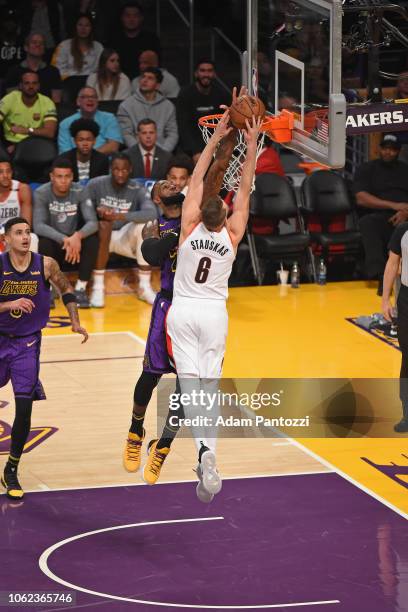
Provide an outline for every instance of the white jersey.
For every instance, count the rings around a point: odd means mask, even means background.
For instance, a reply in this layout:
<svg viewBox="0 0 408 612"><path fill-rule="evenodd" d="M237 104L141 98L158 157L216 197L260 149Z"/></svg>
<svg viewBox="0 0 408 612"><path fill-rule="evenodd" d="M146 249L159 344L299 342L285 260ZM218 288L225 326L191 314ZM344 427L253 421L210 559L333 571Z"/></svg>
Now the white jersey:
<svg viewBox="0 0 408 612"><path fill-rule="evenodd" d="M210 232L201 221L178 249L176 272L174 282L174 296L191 298L225 300L228 298L228 282L235 256L234 249L226 226L219 232Z"/></svg>
<svg viewBox="0 0 408 612"><path fill-rule="evenodd" d="M6 199L3 201L0 200L0 228L10 219L20 216L21 207L20 202L20 193L19 195L20 182L16 180L12 180L12 185L9 193Z"/></svg>

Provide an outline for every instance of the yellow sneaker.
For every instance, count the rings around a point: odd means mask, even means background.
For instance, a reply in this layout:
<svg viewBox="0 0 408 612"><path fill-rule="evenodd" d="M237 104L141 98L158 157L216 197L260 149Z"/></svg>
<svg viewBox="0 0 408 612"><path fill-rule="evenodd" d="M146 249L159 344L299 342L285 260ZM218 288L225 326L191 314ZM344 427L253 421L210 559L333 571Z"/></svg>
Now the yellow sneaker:
<svg viewBox="0 0 408 612"><path fill-rule="evenodd" d="M166 448L157 449L158 440L153 440L149 443L148 454L148 458L143 470L143 479L147 484L152 485L156 483L160 475L161 469L164 462L166 458L170 451L170 448Z"/></svg>
<svg viewBox="0 0 408 612"><path fill-rule="evenodd" d="M143 436L141 437L136 434L129 432L124 451L123 458L123 464L125 469L129 472L136 472L139 470L141 462L141 449L143 441L145 437L145 431L143 428Z"/></svg>
<svg viewBox="0 0 408 612"><path fill-rule="evenodd" d="M5 470L1 479L1 483L6 489L6 493L9 498L15 500L19 500L24 496L24 492L18 480L17 473L17 468L13 468L10 470Z"/></svg>

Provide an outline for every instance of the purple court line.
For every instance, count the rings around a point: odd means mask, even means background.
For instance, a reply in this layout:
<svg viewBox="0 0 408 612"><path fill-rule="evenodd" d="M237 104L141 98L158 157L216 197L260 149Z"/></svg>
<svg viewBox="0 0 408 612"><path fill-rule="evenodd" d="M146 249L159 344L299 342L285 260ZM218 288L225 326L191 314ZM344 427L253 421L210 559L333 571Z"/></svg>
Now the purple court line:
<svg viewBox="0 0 408 612"><path fill-rule="evenodd" d="M98 358L75 359L67 360L57 360L41 361L41 364L67 363L86 362L110 360L134 359L143 359L144 355L135 355L133 356L110 357Z"/></svg>

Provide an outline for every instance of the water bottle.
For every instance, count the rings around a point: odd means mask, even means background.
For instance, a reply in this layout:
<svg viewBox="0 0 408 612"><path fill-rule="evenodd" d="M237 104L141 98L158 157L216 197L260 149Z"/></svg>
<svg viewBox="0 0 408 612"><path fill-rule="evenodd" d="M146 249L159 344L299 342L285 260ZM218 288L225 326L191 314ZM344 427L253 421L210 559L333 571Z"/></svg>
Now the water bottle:
<svg viewBox="0 0 408 612"><path fill-rule="evenodd" d="M299 288L300 280L300 271L299 266L297 262L294 262L294 263L291 269L291 273L290 277L291 285L292 288Z"/></svg>
<svg viewBox="0 0 408 612"><path fill-rule="evenodd" d="M327 280L327 269L323 258L321 258L319 264L317 274L317 284L321 285L325 285Z"/></svg>

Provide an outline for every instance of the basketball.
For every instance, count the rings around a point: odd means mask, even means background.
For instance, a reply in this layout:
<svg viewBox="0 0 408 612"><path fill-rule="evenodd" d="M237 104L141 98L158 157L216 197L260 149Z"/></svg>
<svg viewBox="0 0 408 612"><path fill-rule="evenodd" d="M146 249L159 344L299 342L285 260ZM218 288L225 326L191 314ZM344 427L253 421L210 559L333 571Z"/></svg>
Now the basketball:
<svg viewBox="0 0 408 612"><path fill-rule="evenodd" d="M246 126L246 120L251 121L252 117L264 117L265 113L265 107L262 101L256 97L248 95L243 95L237 98L236 102L231 105L230 110L230 120L233 126L239 129L244 129Z"/></svg>

